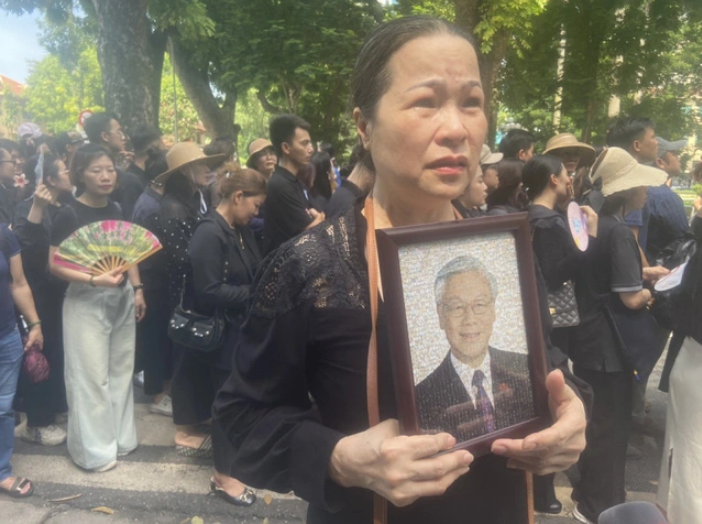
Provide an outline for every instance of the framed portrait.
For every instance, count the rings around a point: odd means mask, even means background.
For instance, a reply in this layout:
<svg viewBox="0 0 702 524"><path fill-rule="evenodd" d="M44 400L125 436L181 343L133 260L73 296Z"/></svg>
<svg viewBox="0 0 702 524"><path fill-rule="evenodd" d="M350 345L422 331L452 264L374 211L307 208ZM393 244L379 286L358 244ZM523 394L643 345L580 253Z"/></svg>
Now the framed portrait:
<svg viewBox="0 0 702 524"><path fill-rule="evenodd" d="M542 333L529 223L525 212L503 216L478 218L438 224L396 228L377 231L378 256L388 323L399 418L404 433L409 435L448 432L457 438L456 448L466 448L477 456L489 452L491 443L498 438L521 438L548 426L551 420L545 383L546 374L545 345Z"/></svg>

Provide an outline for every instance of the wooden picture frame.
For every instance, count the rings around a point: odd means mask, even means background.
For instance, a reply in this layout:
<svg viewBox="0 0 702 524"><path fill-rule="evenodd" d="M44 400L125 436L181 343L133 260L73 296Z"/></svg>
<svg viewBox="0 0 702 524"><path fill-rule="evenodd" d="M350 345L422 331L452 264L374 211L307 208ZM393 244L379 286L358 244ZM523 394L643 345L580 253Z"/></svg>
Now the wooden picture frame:
<svg viewBox="0 0 702 524"><path fill-rule="evenodd" d="M410 435L447 431L457 437L456 449L467 449L477 456L488 453L492 442L499 438L521 438L551 425L546 386L546 359L529 225L526 212L502 216L475 218L444 223L379 230L376 234L384 303L386 311L399 419L403 433ZM482 359L492 379L492 387L479 390L466 376L475 376L475 368L462 365L462 361L475 363ZM515 349L497 349L490 343L500 336L504 345L520 346ZM488 404L484 399L489 391L494 392ZM499 362L511 362L503 369L497 367ZM465 393L469 400L457 398ZM472 297L479 302L467 302Z"/></svg>

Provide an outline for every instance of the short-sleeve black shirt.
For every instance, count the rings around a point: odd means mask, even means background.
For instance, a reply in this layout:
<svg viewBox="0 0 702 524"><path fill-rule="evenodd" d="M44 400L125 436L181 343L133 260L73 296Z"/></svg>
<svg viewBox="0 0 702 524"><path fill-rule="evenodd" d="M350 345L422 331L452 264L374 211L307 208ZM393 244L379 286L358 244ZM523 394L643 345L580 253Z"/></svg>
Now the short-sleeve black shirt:
<svg viewBox="0 0 702 524"><path fill-rule="evenodd" d="M268 253L278 248L281 244L303 232L313 220L307 211L310 205L305 194L305 188L301 181L288 170L280 166L277 166L267 185L266 216L264 223L264 237L265 241L264 252Z"/></svg>
<svg viewBox="0 0 702 524"><path fill-rule="evenodd" d="M599 371L614 372L626 371L626 367L621 357L621 350L610 319L607 312L607 302L612 301L620 301L619 293L640 291L643 287L642 266L639 248L633 233L620 217L612 216L601 216L599 220L597 241L590 258L589 269L585 272L583 285L588 286L593 292L577 297L581 322L576 328L575 340L568 354L576 364Z"/></svg>
<svg viewBox="0 0 702 524"><path fill-rule="evenodd" d="M110 202L107 206L99 208L90 207L76 200L64 206L57 213L54 220L51 235L51 246L58 246L75 231L80 228L91 223L106 220L122 220L122 212L120 208L117 204Z"/></svg>

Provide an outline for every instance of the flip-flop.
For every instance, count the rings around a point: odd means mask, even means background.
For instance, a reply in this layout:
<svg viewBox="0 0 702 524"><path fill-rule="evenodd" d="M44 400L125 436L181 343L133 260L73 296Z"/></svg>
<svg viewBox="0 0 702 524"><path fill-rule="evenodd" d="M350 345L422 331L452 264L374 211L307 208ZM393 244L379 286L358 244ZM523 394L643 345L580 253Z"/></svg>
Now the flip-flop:
<svg viewBox="0 0 702 524"><path fill-rule="evenodd" d="M236 497L229 494L222 488L217 485L214 480L211 479L210 486L210 494L220 497L228 503L233 505L247 507L252 505L256 502L257 498L254 492L250 488L246 487L243 493Z"/></svg>
<svg viewBox="0 0 702 524"><path fill-rule="evenodd" d="M193 458L208 458L212 456L212 449L211 436L208 435L202 442L198 448L189 447L189 446L176 445L176 453L181 456Z"/></svg>
<svg viewBox="0 0 702 524"><path fill-rule="evenodd" d="M4 493L12 497L17 498L24 498L28 497L32 495L34 491L34 487L32 482L26 478L20 477L16 477L15 481L9 490L0 487L0 493ZM28 482L30 487L26 493L22 493L23 488L27 485Z"/></svg>

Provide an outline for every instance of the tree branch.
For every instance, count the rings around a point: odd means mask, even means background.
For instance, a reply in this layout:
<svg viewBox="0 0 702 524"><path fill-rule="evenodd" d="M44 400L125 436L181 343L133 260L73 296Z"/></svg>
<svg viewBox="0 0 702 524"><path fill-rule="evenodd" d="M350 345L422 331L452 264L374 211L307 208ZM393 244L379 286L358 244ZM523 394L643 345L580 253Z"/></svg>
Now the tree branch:
<svg viewBox="0 0 702 524"><path fill-rule="evenodd" d="M285 112L284 110L276 106L269 102L262 90L257 90L257 97L265 111L275 114L280 114Z"/></svg>

